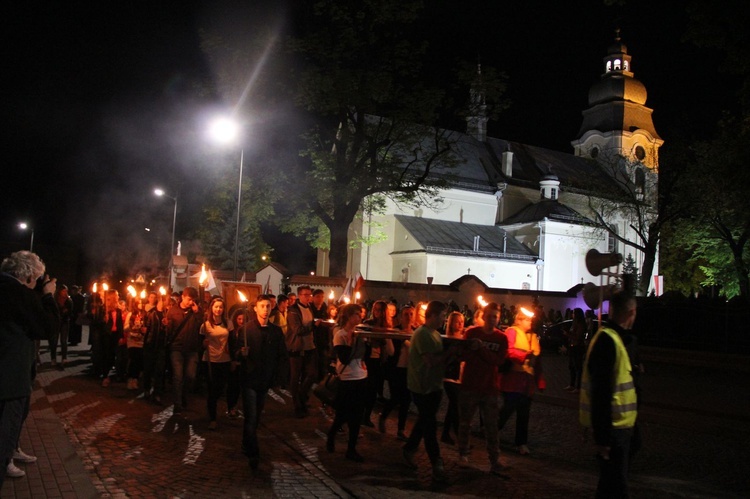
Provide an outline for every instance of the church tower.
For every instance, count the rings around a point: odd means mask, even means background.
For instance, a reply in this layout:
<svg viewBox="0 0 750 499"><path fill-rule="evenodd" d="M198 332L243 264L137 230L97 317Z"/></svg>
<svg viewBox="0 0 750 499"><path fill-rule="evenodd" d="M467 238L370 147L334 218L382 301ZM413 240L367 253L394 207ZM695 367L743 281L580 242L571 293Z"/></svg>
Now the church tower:
<svg viewBox="0 0 750 499"><path fill-rule="evenodd" d="M632 69L632 57L628 54L626 45L621 42L618 28L614 43L609 46L607 55L603 58L604 70L601 79L590 88L588 102L589 108L583 111L583 122L577 139L571 142L576 156L595 159L602 162L611 161L616 157L621 157L631 164L645 167L647 173L638 168L641 174L648 173L654 174L658 172L658 151L663 142L655 130L652 118L653 110L645 106L647 95L646 87L635 78ZM634 178L634 183L638 183L639 178Z"/></svg>
<svg viewBox="0 0 750 499"><path fill-rule="evenodd" d="M481 64L478 63L476 76L470 88L470 99L468 116L466 117L467 125L467 134L481 142L486 142L488 118L484 84L482 79Z"/></svg>

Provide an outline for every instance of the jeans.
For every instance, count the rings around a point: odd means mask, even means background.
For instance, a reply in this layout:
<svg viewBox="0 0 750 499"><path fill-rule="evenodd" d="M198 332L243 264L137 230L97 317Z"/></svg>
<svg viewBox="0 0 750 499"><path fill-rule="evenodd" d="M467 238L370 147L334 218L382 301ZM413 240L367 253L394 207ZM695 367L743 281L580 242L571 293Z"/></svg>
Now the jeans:
<svg viewBox="0 0 750 499"><path fill-rule="evenodd" d="M418 410L418 417L407 442L404 447L404 450L410 453L416 451L422 439L424 439L424 445L432 464L435 465L440 459L440 450L437 438L437 423L436 416L442 397L442 390L424 394L412 392L413 400Z"/></svg>
<svg viewBox="0 0 750 499"><path fill-rule="evenodd" d="M515 444L518 446L527 444L528 440L528 429L530 413L530 409L532 398L521 393L511 392L503 392L504 403L498 417L498 429L502 429L512 414L516 411L516 421Z"/></svg>
<svg viewBox="0 0 750 499"><path fill-rule="evenodd" d="M165 387L166 356L167 358L166 349L146 344L143 350L144 359L143 382L144 393L148 394L153 386L153 396L160 396L164 393Z"/></svg>
<svg viewBox="0 0 750 499"><path fill-rule="evenodd" d="M394 367L389 380L390 397L385 403L380 416L381 420L385 420L396 405L399 405L398 420L398 431L403 432L405 428L411 401L411 393L408 389L407 384L407 368Z"/></svg>
<svg viewBox="0 0 750 499"><path fill-rule="evenodd" d="M469 455L470 425L475 413L478 407L483 418L487 449L489 461L491 465L497 462L499 457L498 444L499 444L497 423L498 417L498 400L497 395L484 395L465 390L462 390L459 394L459 430L458 437L459 453L462 455Z"/></svg>
<svg viewBox="0 0 750 499"><path fill-rule="evenodd" d="M257 390L243 382L241 388L244 418L242 444L243 451L248 458L256 460L260 458L257 434L257 430L262 412L264 407L267 390Z"/></svg>
<svg viewBox="0 0 750 499"><path fill-rule="evenodd" d="M596 492L596 498L628 498L628 492L627 480L629 457L629 448L633 431L632 427L627 429L613 429L609 459L605 461L601 456L597 456L600 470L600 475Z"/></svg>
<svg viewBox="0 0 750 499"><path fill-rule="evenodd" d="M175 408L184 408L187 403L187 393L193 385L196 378L198 362L198 352L193 352L171 351L170 356L173 373L173 391Z"/></svg>
<svg viewBox="0 0 750 499"><path fill-rule="evenodd" d="M305 412L311 386L316 381L317 371L317 353L315 349L302 352L305 354L294 357L290 357L290 390L296 412Z"/></svg>
<svg viewBox="0 0 750 499"><path fill-rule="evenodd" d="M60 345L61 353L61 357L64 362L67 358L68 338L70 325L69 321L63 321L58 330L53 333L49 340L49 344L51 360L52 362L56 362L57 358L57 346Z"/></svg>
<svg viewBox="0 0 750 499"><path fill-rule="evenodd" d="M0 469L0 489L4 480L7 465L18 445L22 426L28 406L29 397L22 397L0 401L0 465L2 465L2 469Z"/></svg>

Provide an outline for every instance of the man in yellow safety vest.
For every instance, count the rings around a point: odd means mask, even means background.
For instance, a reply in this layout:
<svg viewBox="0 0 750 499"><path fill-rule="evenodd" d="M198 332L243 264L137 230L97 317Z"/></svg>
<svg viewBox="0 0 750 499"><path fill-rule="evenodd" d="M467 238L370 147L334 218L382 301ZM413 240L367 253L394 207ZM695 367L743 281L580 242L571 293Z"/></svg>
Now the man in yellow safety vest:
<svg viewBox="0 0 750 499"><path fill-rule="evenodd" d="M580 399L580 421L583 426L592 428L600 470L600 475L596 494L597 498L613 498L628 497L627 478L629 446L637 416L637 399L633 380L631 364L621 336L633 325L636 315L636 302L633 296L623 291L614 294L610 300L609 321L600 328L590 343L584 366Z"/></svg>

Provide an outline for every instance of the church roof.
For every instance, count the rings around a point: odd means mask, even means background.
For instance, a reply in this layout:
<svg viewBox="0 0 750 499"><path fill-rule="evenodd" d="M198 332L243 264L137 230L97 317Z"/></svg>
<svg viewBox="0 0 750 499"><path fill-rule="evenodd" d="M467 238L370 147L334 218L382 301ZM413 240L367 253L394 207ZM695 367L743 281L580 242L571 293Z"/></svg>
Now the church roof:
<svg viewBox="0 0 750 499"><path fill-rule="evenodd" d="M457 222L399 215L394 216L412 236L424 249L426 253L446 254L484 258L492 258L531 261L536 261L536 255L524 245L500 227L488 225L469 224ZM475 251L474 240L479 235L479 249ZM403 252L394 251L395 254Z"/></svg>
<svg viewBox="0 0 750 499"><path fill-rule="evenodd" d="M582 224L590 224L594 222L579 213L556 200L545 199L538 202L530 204L515 214L503 220L502 226L523 223L537 222L546 219L563 222Z"/></svg>
<svg viewBox="0 0 750 499"><path fill-rule="evenodd" d="M453 186L470 190L489 192L496 192L498 182L537 190L542 179L551 174L557 176L566 192L596 193L604 196L617 193L620 188L600 165L593 160L579 157L566 153L498 138L487 137L486 142L482 142L467 134L451 131L453 142L449 163L456 165L451 168L435 166L434 174L448 178ZM511 176L503 174L502 164L503 152L513 152Z"/></svg>

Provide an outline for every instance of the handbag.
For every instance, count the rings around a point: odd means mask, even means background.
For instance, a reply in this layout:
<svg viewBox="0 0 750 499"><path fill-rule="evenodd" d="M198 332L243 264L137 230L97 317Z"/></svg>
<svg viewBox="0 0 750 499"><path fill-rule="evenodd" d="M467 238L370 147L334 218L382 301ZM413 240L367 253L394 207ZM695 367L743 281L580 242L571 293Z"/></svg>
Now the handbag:
<svg viewBox="0 0 750 499"><path fill-rule="evenodd" d="M338 392L341 380L340 381L340 376L352 361L355 350L355 345L352 345L352 349L348 360L340 372L328 372L324 377L313 389L313 393L323 404L335 407Z"/></svg>
<svg viewBox="0 0 750 499"><path fill-rule="evenodd" d="M324 377L313 389L313 393L323 404L331 406L335 405L337 395L340 383L339 373L333 372L335 373L328 372Z"/></svg>

